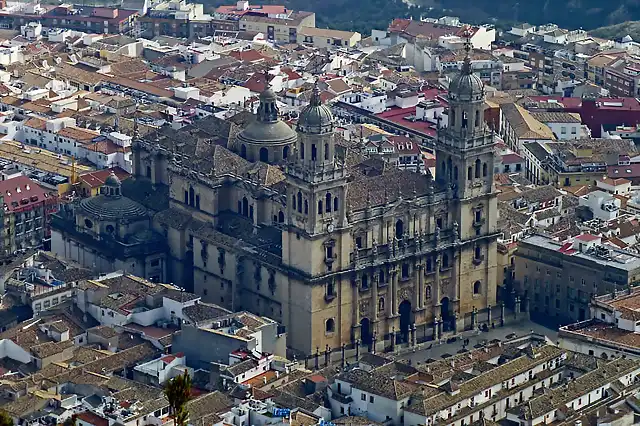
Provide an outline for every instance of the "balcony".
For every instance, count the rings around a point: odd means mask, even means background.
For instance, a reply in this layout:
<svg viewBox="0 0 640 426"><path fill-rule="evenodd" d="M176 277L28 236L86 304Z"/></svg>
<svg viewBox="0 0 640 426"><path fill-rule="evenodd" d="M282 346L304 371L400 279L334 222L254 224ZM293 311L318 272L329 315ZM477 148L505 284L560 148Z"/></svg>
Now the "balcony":
<svg viewBox="0 0 640 426"><path fill-rule="evenodd" d="M325 258L324 260L325 264L329 266L330 265L334 262L335 262L337 258L337 254L334 254L330 256L325 256Z"/></svg>
<svg viewBox="0 0 640 426"><path fill-rule="evenodd" d="M483 216L482 218L477 219L476 218L472 224L473 227L476 228L482 227L485 224L486 220Z"/></svg>
<svg viewBox="0 0 640 426"><path fill-rule="evenodd" d="M479 256L481 257L474 257L472 261L472 263L476 266L480 265L485 259L484 255Z"/></svg>
<svg viewBox="0 0 640 426"><path fill-rule="evenodd" d="M329 294L325 294L325 301L328 303L332 301L336 298L336 294L335 293L331 293Z"/></svg>

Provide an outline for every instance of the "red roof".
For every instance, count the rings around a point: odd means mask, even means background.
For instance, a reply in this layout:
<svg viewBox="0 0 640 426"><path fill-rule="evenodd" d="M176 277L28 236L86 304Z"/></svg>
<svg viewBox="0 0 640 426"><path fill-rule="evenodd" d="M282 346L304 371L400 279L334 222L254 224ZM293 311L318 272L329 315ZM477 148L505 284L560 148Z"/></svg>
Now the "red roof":
<svg viewBox="0 0 640 426"><path fill-rule="evenodd" d="M82 422L90 424L96 426L109 426L109 421L104 418L97 415L89 411L77 414L76 418L82 421Z"/></svg>
<svg viewBox="0 0 640 426"><path fill-rule="evenodd" d="M517 154L513 153L509 153L511 154L506 154L502 156L502 163L505 164L509 164L520 163L524 161L522 157Z"/></svg>
<svg viewBox="0 0 640 426"><path fill-rule="evenodd" d="M172 362L176 359L176 357L172 355L165 355L165 356L161 358L161 362L162 361L167 364L171 363Z"/></svg>
<svg viewBox="0 0 640 426"><path fill-rule="evenodd" d="M574 238L580 241L589 242L595 241L600 239L601 237L590 234L583 234L576 237Z"/></svg>
<svg viewBox="0 0 640 426"><path fill-rule="evenodd" d="M54 199L55 196L46 191L36 182L25 176L20 176L15 178L10 179L0 182L0 193L3 197L5 212L12 212L21 210L43 202L47 199Z"/></svg>
<svg viewBox="0 0 640 426"><path fill-rule="evenodd" d="M569 255L573 254L577 252L576 250L572 248L572 243L570 242L562 245L562 246L558 251L564 254L568 254Z"/></svg>
<svg viewBox="0 0 640 426"><path fill-rule="evenodd" d="M105 169L97 171L91 172L86 173L79 176L79 179L84 182L92 188L100 187L104 182L109 175L113 172L121 181L130 177L129 173L119 167L112 167L114 168Z"/></svg>
<svg viewBox="0 0 640 426"><path fill-rule="evenodd" d="M416 111L416 107L402 108L393 107L386 111L375 115L378 117L390 121L394 123L426 134L435 138L436 132L435 125L427 121L417 120L413 121L405 117L415 116Z"/></svg>
<svg viewBox="0 0 640 426"><path fill-rule="evenodd" d="M230 56L241 61L248 62L256 62L261 61L268 58L259 52L255 50L251 49L252 50L240 51L231 51Z"/></svg>
<svg viewBox="0 0 640 426"><path fill-rule="evenodd" d="M260 93L264 91L266 87L266 79L264 73L255 73L244 83L244 87L250 90L251 92ZM273 76L269 75L269 81L273 80Z"/></svg>
<svg viewBox="0 0 640 426"><path fill-rule="evenodd" d="M300 74L293 70L288 68L282 68L281 71L287 75L290 81L291 80L296 80L302 78L302 77Z"/></svg>
<svg viewBox="0 0 640 426"><path fill-rule="evenodd" d="M635 163L633 164L625 165L607 166L607 175L611 178L619 178L621 177L630 179L636 177L640 177L640 163Z"/></svg>

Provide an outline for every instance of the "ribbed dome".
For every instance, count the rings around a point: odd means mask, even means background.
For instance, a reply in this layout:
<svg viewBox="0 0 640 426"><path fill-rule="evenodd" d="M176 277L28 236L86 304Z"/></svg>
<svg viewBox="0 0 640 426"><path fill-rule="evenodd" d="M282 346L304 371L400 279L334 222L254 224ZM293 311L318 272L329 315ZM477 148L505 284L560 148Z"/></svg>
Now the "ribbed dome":
<svg viewBox="0 0 640 426"><path fill-rule="evenodd" d="M321 100L319 90L316 83L309 105L303 109L299 117L297 127L299 132L311 134L320 134L332 132L334 128L334 118L330 109L325 105L323 105Z"/></svg>
<svg viewBox="0 0 640 426"><path fill-rule="evenodd" d="M283 145L297 142L297 134L289 125L279 119L279 114L276 95L269 87L260 96L260 103L257 114L257 119L250 124L238 135L238 139L241 143L267 145Z"/></svg>
<svg viewBox="0 0 640 426"><path fill-rule="evenodd" d="M451 99L462 101L470 101L483 99L484 91L484 84L481 79L472 72L470 60L468 55L464 58L464 63L461 72L450 83L448 92Z"/></svg>
<svg viewBox="0 0 640 426"><path fill-rule="evenodd" d="M138 203L128 198L122 196L121 189L121 182L112 171L110 175L106 178L100 195L85 199L80 202L81 209L88 215L101 220L135 219L147 216L147 211L145 207Z"/></svg>
<svg viewBox="0 0 640 426"><path fill-rule="evenodd" d="M126 197L116 197L105 195L99 195L85 199L80 202L80 206L87 215L103 220L134 219L145 217L147 216L147 211L145 207L138 203Z"/></svg>

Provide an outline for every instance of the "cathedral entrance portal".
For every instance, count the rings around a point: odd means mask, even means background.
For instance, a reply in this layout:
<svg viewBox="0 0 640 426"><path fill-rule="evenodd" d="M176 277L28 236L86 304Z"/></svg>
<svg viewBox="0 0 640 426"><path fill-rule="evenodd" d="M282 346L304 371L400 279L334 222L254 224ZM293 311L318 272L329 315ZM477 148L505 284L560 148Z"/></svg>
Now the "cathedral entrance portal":
<svg viewBox="0 0 640 426"><path fill-rule="evenodd" d="M444 297L441 301L441 313L442 317L443 331L448 331L452 329L453 313L452 315L450 301L448 297Z"/></svg>
<svg viewBox="0 0 640 426"><path fill-rule="evenodd" d="M363 318L360 322L360 331L361 343L364 345L370 345L372 342L372 334L370 320L367 318Z"/></svg>
<svg viewBox="0 0 640 426"><path fill-rule="evenodd" d="M413 319L412 316L411 302L405 299L399 306L400 322L401 342L409 342L409 330Z"/></svg>

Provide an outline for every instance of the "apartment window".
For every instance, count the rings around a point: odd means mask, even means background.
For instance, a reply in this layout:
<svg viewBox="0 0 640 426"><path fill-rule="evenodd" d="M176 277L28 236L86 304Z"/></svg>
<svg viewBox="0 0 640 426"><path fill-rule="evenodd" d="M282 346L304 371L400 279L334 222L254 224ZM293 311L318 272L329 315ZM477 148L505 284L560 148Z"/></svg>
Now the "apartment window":
<svg viewBox="0 0 640 426"><path fill-rule="evenodd" d="M361 394L361 399L362 401L366 401L366 394L364 393Z"/></svg>
<svg viewBox="0 0 640 426"><path fill-rule="evenodd" d="M369 396L369 401L370 403L374 403L374 396Z"/></svg>
<svg viewBox="0 0 640 426"><path fill-rule="evenodd" d="M567 132L567 128L563 126L562 128L561 126L561 134L566 134Z"/></svg>

